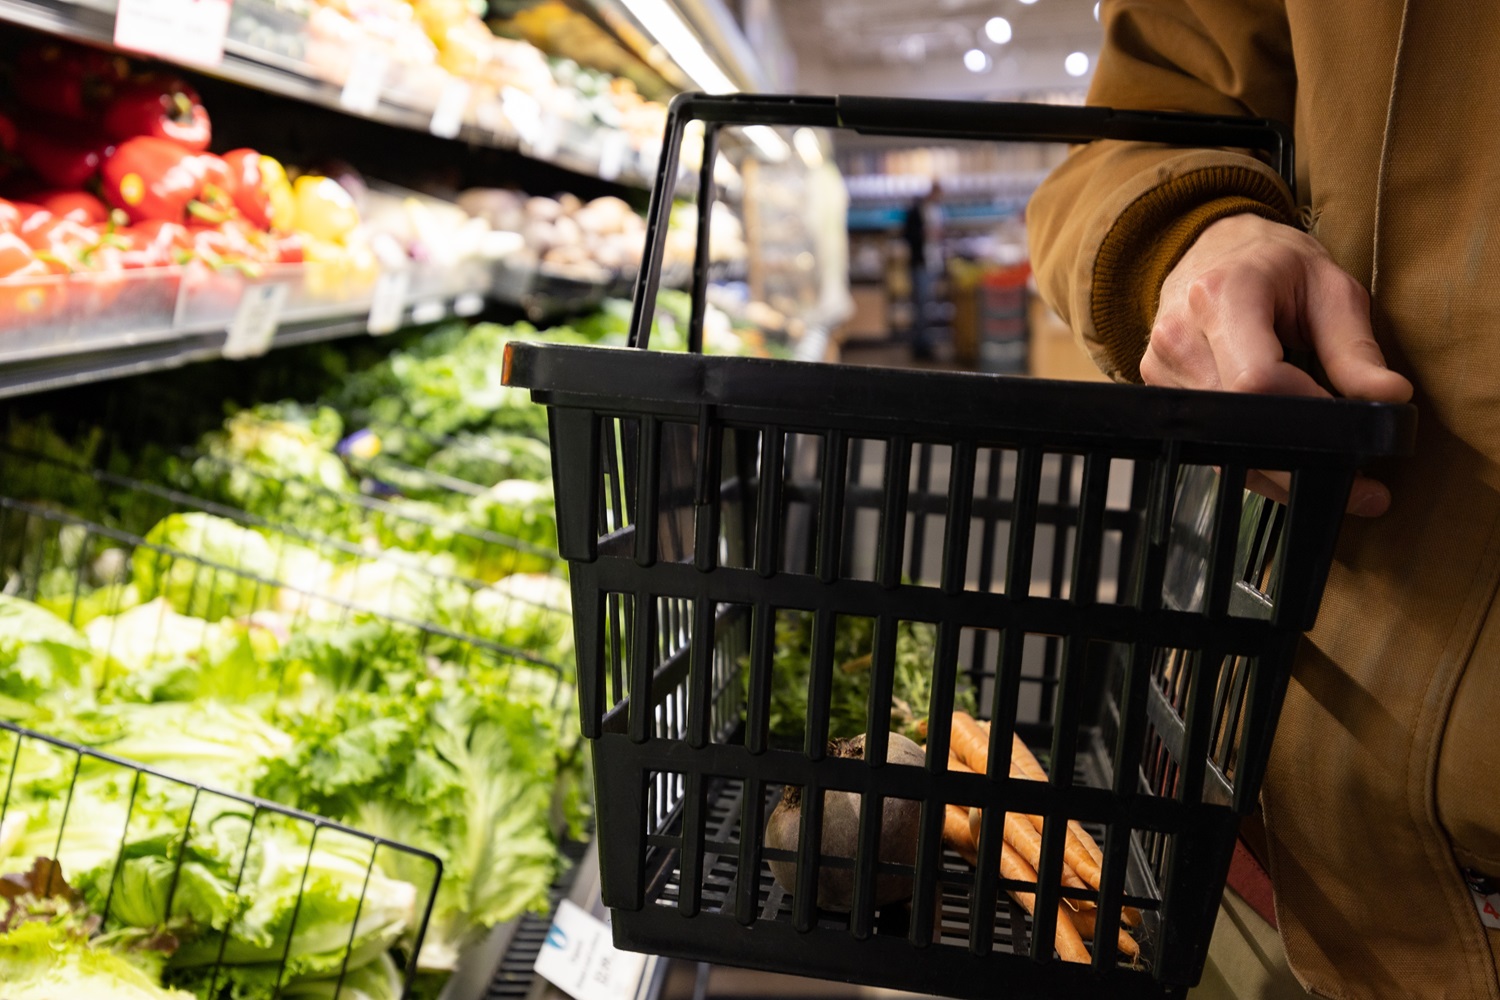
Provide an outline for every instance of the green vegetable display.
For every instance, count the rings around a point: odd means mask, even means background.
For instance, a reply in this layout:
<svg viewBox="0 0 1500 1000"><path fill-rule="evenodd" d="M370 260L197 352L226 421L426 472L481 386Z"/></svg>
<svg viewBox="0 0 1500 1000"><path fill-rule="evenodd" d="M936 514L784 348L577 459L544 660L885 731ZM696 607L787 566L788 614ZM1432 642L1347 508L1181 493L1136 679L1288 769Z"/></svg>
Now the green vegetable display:
<svg viewBox="0 0 1500 1000"><path fill-rule="evenodd" d="M569 586L560 575L544 409L500 383L504 343L514 338L622 344L624 315L616 303L578 330L444 326L333 388L318 403L268 403L233 413L188 456L151 454L160 482L250 514L243 521L198 511L170 511L94 479L17 462L5 489L24 489L25 500L144 537L137 548L64 524L44 550L50 563L18 573L26 552L0 550L0 567L35 602L0 594L0 718L173 775L171 782L0 729L0 758L12 763L0 834L0 876L26 872L37 858L57 858L76 892L23 923L0 922L0 995L6 1000L139 1000L323 998L398 1000L411 957L433 988L494 925L544 907L560 865L558 838L587 832L590 780L576 718ZM99 437L71 443L48 429L17 425L7 433L10 446L73 464L93 462ZM192 783L309 812L426 854L371 848L373 841L253 808ZM430 892L436 898L420 951L411 947ZM295 525L297 538L262 525Z"/></svg>

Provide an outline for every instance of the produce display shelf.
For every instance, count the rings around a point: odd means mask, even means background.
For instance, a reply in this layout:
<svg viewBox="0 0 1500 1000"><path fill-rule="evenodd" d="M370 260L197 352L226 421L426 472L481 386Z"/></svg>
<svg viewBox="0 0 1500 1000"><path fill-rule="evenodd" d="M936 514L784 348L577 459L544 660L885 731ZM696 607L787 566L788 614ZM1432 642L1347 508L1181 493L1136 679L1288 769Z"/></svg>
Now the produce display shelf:
<svg viewBox="0 0 1500 1000"><path fill-rule="evenodd" d="M147 334L73 350L0 363L0 398L8 398L164 370L223 357L229 332L221 325L214 328ZM281 323L267 349L284 348L368 333L368 305L364 312ZM473 295L459 296L405 305L400 325L438 322L472 313Z"/></svg>
<svg viewBox="0 0 1500 1000"><path fill-rule="evenodd" d="M300 63L229 38L225 41L223 61L215 67L191 66L187 67L238 85L346 113L388 126L433 133L435 109L408 106L382 93L372 107L350 108L342 86L307 75ZM607 154L603 133L616 130L595 129L589 139L599 139L578 146L579 127L563 128L561 140L538 147L511 131L496 131L465 120L453 131L445 129L444 136L467 145L509 150L561 168L635 188L650 188L654 165ZM107 0L82 3L69 0L0 0L0 20L82 43L111 47L114 36L115 5Z"/></svg>

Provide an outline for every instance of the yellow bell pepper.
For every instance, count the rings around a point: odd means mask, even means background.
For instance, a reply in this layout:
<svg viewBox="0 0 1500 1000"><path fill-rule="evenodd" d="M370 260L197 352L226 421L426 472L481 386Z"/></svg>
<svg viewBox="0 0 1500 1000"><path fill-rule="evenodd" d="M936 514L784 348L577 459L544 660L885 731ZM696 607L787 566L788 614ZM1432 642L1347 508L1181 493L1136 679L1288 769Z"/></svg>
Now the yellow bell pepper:
<svg viewBox="0 0 1500 1000"><path fill-rule="evenodd" d="M292 188L296 211L296 229L316 240L337 242L343 240L360 222L358 210L352 198L344 188L331 178L312 175L305 175L298 178Z"/></svg>

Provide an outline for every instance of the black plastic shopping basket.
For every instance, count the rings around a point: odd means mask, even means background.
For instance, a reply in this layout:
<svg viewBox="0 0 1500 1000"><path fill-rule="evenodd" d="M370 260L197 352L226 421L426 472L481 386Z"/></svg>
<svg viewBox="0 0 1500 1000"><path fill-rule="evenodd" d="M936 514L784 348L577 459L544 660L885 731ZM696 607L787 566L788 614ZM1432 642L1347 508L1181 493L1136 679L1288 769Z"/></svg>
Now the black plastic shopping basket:
<svg viewBox="0 0 1500 1000"><path fill-rule="evenodd" d="M1255 803L1299 634L1313 623L1352 478L1361 462L1410 448L1412 409L1344 401L1261 397L629 350L512 344L506 378L549 407L560 549L571 567L583 732L593 742L603 886L618 946L634 950L959 997L1177 997L1200 978L1241 815ZM1077 142L1102 137L1271 150L1289 180L1292 155L1283 131L1267 122L1040 106L857 99L685 96L673 105L635 308L632 344L645 349L683 128L693 118L708 126L700 198L709 199L717 129L728 124L802 125L970 139ZM829 723L853 624L869 638L864 759L831 754ZM911 713L929 718L924 766L887 765L895 676L921 632L926 693ZM1000 876L1005 813L1044 817L1035 883ZM950 771L947 758L956 703L991 721L988 775ZM1060 903L1093 911L1091 963L1062 962L1053 947ZM1082 825L1101 846L1097 889L1062 884L1069 820ZM862 803L850 850L825 849L821 816L828 791L854 793ZM974 867L943 849L947 805L984 808ZM795 851L766 846L766 821L787 787L801 792L801 823ZM880 852L884 821L894 803L916 814L914 852L902 864ZM1290 473L1290 503L1279 506L1243 489L1251 469ZM1009 777L1013 731L1050 770L1048 782ZM818 908L818 886L832 872L853 883L849 911ZM707 229L701 229L690 344L701 350ZM785 740L788 662L799 657L795 739ZM1114 945L1127 916L1140 954L1129 962ZM1033 916L1010 893L1035 894Z"/></svg>

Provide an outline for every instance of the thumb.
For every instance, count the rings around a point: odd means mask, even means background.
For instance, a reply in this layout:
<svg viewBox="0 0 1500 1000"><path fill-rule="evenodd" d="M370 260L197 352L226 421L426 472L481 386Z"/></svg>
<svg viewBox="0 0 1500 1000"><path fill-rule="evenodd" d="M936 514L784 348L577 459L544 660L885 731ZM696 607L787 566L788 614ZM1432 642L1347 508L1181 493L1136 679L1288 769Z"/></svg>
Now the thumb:
<svg viewBox="0 0 1500 1000"><path fill-rule="evenodd" d="M1332 263L1314 269L1305 291L1305 334L1332 386L1339 395L1347 398L1375 402L1404 403L1412 399L1413 387L1405 377L1387 367L1384 357L1374 337L1370 317L1369 296L1357 281Z"/></svg>

